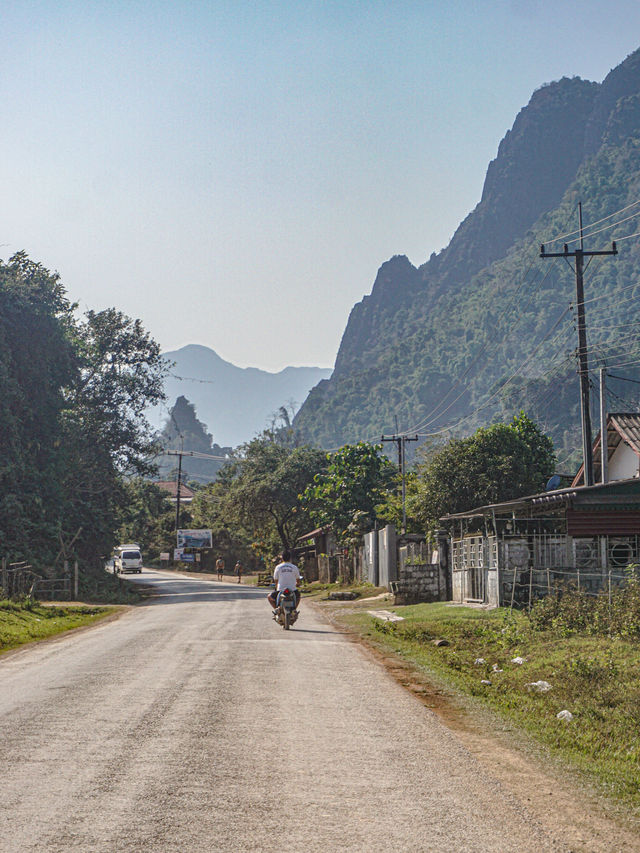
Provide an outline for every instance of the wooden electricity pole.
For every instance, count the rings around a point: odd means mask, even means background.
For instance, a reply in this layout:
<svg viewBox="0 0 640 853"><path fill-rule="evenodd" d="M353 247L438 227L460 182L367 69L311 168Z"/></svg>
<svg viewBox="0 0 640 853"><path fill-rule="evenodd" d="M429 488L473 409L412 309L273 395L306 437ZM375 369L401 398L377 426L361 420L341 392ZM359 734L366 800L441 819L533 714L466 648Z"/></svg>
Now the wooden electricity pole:
<svg viewBox="0 0 640 853"><path fill-rule="evenodd" d="M578 358L580 383L582 436L583 450L584 484L589 486L594 484L589 391L588 359L587 352L586 323L584 305L584 288L583 284L584 258L588 257L610 255L618 255L616 243L612 242L612 250L594 251L585 251L583 243L582 206L579 202L579 221L580 247L570 253L568 244L564 244L562 252L546 252L543 244L540 248L540 258L547 258L562 257L566 259L573 258L575 263L578 345Z"/></svg>
<svg viewBox="0 0 640 853"><path fill-rule="evenodd" d="M389 442L396 442L398 447L398 468L401 475L402 522L402 533L406 532L406 488L405 465L405 442L418 441L418 436L410 437L403 435L381 436L382 443Z"/></svg>

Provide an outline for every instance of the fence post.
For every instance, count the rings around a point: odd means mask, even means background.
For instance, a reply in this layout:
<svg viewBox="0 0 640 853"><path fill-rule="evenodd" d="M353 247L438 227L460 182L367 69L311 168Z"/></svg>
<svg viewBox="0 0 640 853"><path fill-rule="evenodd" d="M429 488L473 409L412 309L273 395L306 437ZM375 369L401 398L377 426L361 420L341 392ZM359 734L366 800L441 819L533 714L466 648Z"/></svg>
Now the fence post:
<svg viewBox="0 0 640 853"><path fill-rule="evenodd" d="M517 569L514 565L513 573L512 586L512 590L510 607L510 611L512 611L514 603L515 593L516 577L516 573Z"/></svg>
<svg viewBox="0 0 640 853"><path fill-rule="evenodd" d="M8 583L8 579L6 565L6 557L2 557L2 588L7 598L9 597Z"/></svg>
<svg viewBox="0 0 640 853"><path fill-rule="evenodd" d="M577 590L579 594L580 592L581 587L580 584L580 570L578 567L577 572Z"/></svg>
<svg viewBox="0 0 640 853"><path fill-rule="evenodd" d="M78 561L75 560L74 565L74 601L78 601L79 589Z"/></svg>
<svg viewBox="0 0 640 853"><path fill-rule="evenodd" d="M549 595L551 593L550 580L550 571L548 566L546 570L547 578L547 591Z"/></svg>
<svg viewBox="0 0 640 853"><path fill-rule="evenodd" d="M532 598L533 576L533 570L531 567L529 570L530 579L529 582L529 599L528 608L529 612L530 612L532 604Z"/></svg>

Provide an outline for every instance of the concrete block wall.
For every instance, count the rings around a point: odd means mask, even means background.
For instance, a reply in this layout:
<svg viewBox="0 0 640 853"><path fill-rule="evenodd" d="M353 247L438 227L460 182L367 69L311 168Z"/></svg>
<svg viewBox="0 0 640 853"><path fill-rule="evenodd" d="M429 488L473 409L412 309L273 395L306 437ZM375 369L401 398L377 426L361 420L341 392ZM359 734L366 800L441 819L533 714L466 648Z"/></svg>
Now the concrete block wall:
<svg viewBox="0 0 640 853"><path fill-rule="evenodd" d="M393 587L396 594L395 604L407 604L443 600L441 585L439 564L413 564L407 562L399 568L398 579Z"/></svg>

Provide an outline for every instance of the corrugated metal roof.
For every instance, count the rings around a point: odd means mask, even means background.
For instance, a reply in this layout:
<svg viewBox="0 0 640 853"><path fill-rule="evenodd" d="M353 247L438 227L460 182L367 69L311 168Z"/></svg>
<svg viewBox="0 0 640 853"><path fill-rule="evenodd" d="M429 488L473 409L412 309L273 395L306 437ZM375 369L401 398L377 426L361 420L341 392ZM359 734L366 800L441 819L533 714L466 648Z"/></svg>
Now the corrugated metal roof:
<svg viewBox="0 0 640 853"><path fill-rule="evenodd" d="M599 483L588 487L584 486L570 487L528 496L498 504L481 506L468 511L442 516L441 520L449 520L479 517L486 515L506 513L531 507L557 506L574 502L583 503L621 503L625 504L634 503L640 499L640 479L636 478L614 481L604 484ZM629 493L631 497L614 497L615 493L622 491L623 495Z"/></svg>

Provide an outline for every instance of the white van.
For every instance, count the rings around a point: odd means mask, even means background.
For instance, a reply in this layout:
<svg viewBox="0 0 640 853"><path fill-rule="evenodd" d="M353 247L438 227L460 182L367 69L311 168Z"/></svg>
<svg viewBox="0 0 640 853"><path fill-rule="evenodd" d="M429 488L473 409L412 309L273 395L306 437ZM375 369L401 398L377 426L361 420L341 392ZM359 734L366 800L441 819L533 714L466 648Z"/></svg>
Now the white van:
<svg viewBox="0 0 640 853"><path fill-rule="evenodd" d="M140 549L137 544L128 544L120 546L114 550L114 573L124 573L128 572L137 573L142 573L142 569L143 563Z"/></svg>

